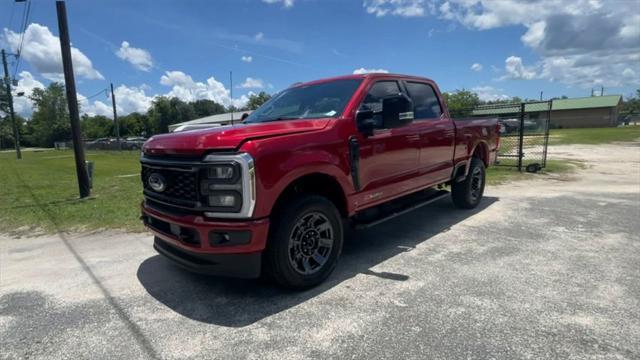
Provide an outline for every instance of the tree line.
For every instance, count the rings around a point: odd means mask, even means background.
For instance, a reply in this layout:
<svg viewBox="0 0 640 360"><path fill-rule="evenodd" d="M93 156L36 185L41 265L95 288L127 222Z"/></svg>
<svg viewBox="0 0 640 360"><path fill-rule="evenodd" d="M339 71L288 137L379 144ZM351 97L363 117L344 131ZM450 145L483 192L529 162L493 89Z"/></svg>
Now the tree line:
<svg viewBox="0 0 640 360"><path fill-rule="evenodd" d="M118 116L121 137L134 137L141 136L146 137L156 134L168 132L169 125L213 115L234 111L255 110L272 96L264 92L257 94L252 94L244 108L227 107L212 100L204 99L188 102L183 101L178 98L161 96L154 99L151 106L145 113L135 112L122 116ZM68 141L71 137L69 116L64 84L55 82L50 84L45 89L36 88L29 97L33 104L32 118L28 120L18 115L16 117L22 146L29 147L52 147L56 141ZM90 116L84 113L81 117L81 126L84 139L92 139L115 136L115 127L113 119L100 115ZM12 123L7 111L3 107L4 116L0 118L0 148L9 148L14 146Z"/></svg>

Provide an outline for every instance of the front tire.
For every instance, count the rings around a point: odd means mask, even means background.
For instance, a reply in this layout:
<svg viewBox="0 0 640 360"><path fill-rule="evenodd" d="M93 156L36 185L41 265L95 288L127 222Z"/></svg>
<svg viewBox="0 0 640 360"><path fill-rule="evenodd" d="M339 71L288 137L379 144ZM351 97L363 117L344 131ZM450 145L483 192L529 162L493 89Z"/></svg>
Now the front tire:
<svg viewBox="0 0 640 360"><path fill-rule="evenodd" d="M340 214L333 203L324 197L315 195L303 195L293 199L280 208L281 212L274 217L265 254L265 271L269 277L281 286L294 289L306 289L317 285L325 280L334 269L342 250L343 238L343 228Z"/></svg>
<svg viewBox="0 0 640 360"><path fill-rule="evenodd" d="M453 182L451 188L453 201L456 207L464 209L471 209L476 207L480 202L483 196L486 177L484 161L474 157L471 161L469 172L464 181L460 182Z"/></svg>

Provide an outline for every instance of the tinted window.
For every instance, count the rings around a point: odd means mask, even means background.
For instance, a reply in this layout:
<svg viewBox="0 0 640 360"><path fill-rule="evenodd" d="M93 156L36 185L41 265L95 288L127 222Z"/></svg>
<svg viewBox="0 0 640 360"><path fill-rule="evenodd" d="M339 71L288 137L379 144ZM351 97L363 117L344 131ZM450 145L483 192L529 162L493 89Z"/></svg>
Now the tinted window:
<svg viewBox="0 0 640 360"><path fill-rule="evenodd" d="M360 108L366 108L372 110L374 113L381 112L382 108L382 99L391 95L396 95L401 92L398 83L395 81L382 81L374 84L366 96Z"/></svg>
<svg viewBox="0 0 640 360"><path fill-rule="evenodd" d="M291 87L274 96L259 108L248 116L244 122L248 123L291 120L296 119L308 119L334 117L341 115L347 103L351 98L362 81L359 79L351 79L347 80L340 80L312 85Z"/></svg>
<svg viewBox="0 0 640 360"><path fill-rule="evenodd" d="M442 114L441 108L436 95L433 89L430 85L422 83L409 82L406 84L410 97L412 98L414 105L414 115L415 119L420 119L437 118Z"/></svg>

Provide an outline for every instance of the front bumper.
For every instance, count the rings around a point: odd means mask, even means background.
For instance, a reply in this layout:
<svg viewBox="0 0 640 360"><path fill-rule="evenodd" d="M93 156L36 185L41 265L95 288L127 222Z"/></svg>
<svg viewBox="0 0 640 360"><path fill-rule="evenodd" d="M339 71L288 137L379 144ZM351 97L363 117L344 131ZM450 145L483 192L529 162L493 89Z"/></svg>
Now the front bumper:
<svg viewBox="0 0 640 360"><path fill-rule="evenodd" d="M254 278L260 276L261 260L261 255L266 246L269 224L268 218L255 220L237 221L225 220L221 221L208 219L203 216L190 214L182 215L167 214L144 203L141 208L142 212L142 219L145 225L155 236L154 248L161 254L181 266L195 272L216 275L247 278Z"/></svg>

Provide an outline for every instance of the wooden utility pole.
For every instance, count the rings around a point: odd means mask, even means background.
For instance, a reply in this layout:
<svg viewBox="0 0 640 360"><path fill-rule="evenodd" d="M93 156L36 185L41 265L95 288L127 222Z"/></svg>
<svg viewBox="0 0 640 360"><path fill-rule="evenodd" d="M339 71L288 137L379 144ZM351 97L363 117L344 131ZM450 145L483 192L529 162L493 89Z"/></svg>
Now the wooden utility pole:
<svg viewBox="0 0 640 360"><path fill-rule="evenodd" d="M115 128L118 147L118 151L122 149L120 137L120 131L117 113L116 106L115 93L114 95L113 83L110 83L113 112L114 124Z"/></svg>
<svg viewBox="0 0 640 360"><path fill-rule="evenodd" d="M56 5L61 51L65 81L66 95L68 104L75 160L76 170L79 188L80 198L84 198L90 196L90 184L85 162L84 145L81 132L77 96L72 61L65 2L58 0Z"/></svg>
<svg viewBox="0 0 640 360"><path fill-rule="evenodd" d="M18 127L15 117L13 102L13 99L11 91L11 80L9 75L7 61L6 57L6 53L3 48L1 51L4 71L4 81L6 89L6 94L7 100L9 107L9 114L11 118L14 138L14 143L16 151L16 155L17 159L21 159L20 138Z"/></svg>

